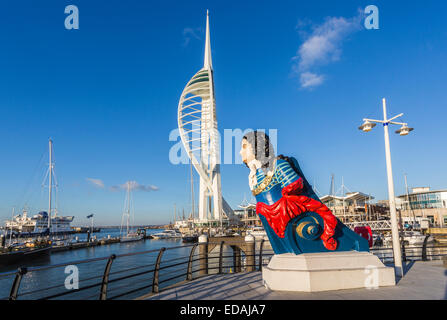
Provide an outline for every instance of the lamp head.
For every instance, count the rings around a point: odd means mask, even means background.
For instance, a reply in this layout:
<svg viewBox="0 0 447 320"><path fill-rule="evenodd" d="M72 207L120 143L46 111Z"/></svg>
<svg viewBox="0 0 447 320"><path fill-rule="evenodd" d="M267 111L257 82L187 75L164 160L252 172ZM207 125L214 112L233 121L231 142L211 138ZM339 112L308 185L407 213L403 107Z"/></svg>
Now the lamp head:
<svg viewBox="0 0 447 320"><path fill-rule="evenodd" d="M361 130L365 132L368 132L372 130L376 125L376 124L371 122L367 120L364 120L364 122L359 128L359 130Z"/></svg>
<svg viewBox="0 0 447 320"><path fill-rule="evenodd" d="M408 127L405 123L400 129L395 131L395 133L400 135L403 136L410 134L408 133L414 130L414 128L412 128Z"/></svg>

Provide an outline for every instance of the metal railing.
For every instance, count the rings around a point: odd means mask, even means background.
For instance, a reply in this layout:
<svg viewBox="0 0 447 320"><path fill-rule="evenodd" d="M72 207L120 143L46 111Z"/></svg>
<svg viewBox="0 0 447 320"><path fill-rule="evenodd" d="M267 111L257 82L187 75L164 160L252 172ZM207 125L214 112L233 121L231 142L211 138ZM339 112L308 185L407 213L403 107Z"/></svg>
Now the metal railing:
<svg viewBox="0 0 447 320"><path fill-rule="evenodd" d="M6 286L9 279L10 287L9 296L0 296L2 300L31 299L98 299L102 300L111 299L134 298L152 293L156 294L165 287L184 281L191 281L201 276L210 274L235 272L239 269L234 254L228 254L231 247L222 242L210 254L202 254L198 250L202 244L193 244L125 254L113 254L107 257L96 258L38 267L21 267L15 272L0 273L0 286ZM72 273L66 271L68 267L72 270L77 269L78 275L85 274L90 276L84 278L80 277L77 282L73 282ZM250 267L256 268L256 264L250 265L246 263L242 266L241 271L245 271ZM46 279L46 283L36 286L34 282L45 281L37 279ZM250 257L242 253L240 257L241 261ZM207 260L206 268L201 267L201 262ZM264 258L268 256L264 251ZM255 263L258 258L254 257ZM84 266L84 270L80 269Z"/></svg>
<svg viewBox="0 0 447 320"><path fill-rule="evenodd" d="M21 267L15 272L0 273L0 285L3 286L9 280L10 286L9 295L1 298L10 300L23 299L80 299L84 300L93 299L105 300L116 299L131 299L158 293L168 287L204 276L212 274L220 274L251 271L261 271L264 265L268 264L270 257L274 255L271 248L266 249L267 242L263 240L255 243L255 249L253 255L247 255L240 251L233 251L230 255L231 247L222 242L210 253L200 247L207 243L200 243L125 254L113 254L107 257L97 258L39 267ZM428 246L426 241L422 247L403 246L403 259L407 261L412 260L420 260L424 261L438 259L442 256L447 256L447 246ZM393 248L372 248L371 252L379 257L385 264L393 261ZM83 273L90 276L81 279L77 282L73 281L72 273L66 271L69 266L73 270L83 268L89 272Z"/></svg>

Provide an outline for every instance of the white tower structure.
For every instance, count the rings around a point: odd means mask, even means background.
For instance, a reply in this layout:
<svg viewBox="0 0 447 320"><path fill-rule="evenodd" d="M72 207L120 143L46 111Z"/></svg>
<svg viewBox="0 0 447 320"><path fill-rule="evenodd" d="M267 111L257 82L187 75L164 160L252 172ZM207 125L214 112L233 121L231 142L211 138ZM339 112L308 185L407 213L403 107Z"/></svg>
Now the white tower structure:
<svg viewBox="0 0 447 320"><path fill-rule="evenodd" d="M200 177L199 200L199 223L205 223L215 221L222 221L223 216L233 217L233 212L222 196L221 189L220 158L220 146L217 125L213 73L210 40L209 15L207 11L204 63L203 68L198 71L190 80L185 87L180 98L178 109L178 125L183 145L195 169L198 173Z"/></svg>

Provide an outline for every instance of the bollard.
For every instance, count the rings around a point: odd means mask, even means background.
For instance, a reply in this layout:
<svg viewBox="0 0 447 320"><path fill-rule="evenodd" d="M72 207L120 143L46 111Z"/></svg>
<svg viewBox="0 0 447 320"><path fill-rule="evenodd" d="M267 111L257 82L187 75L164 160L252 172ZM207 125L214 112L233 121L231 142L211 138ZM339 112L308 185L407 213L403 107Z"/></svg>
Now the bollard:
<svg viewBox="0 0 447 320"><path fill-rule="evenodd" d="M245 235L246 249L246 270L249 272L255 271L255 237L252 235L247 235L246 237Z"/></svg>
<svg viewBox="0 0 447 320"><path fill-rule="evenodd" d="M100 296L99 300L106 300L107 298L107 289L109 277L109 275L113 261L116 257L115 253L114 255L113 253L109 258L104 272L103 277L102 283L100 291Z"/></svg>
<svg viewBox="0 0 447 320"><path fill-rule="evenodd" d="M198 240L200 245L199 249L199 253L200 261L199 266L200 272L199 270L199 275L204 275L208 274L208 237L205 235L201 235Z"/></svg>

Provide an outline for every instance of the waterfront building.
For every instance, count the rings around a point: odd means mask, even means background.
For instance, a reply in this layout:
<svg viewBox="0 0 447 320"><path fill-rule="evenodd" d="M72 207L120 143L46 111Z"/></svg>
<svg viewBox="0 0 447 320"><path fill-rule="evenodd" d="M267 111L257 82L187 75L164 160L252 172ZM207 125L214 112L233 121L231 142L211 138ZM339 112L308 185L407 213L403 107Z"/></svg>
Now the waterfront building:
<svg viewBox="0 0 447 320"><path fill-rule="evenodd" d="M332 195L326 195L320 198L321 200L341 222L346 223L362 221L380 220L385 219L389 211L389 207L378 204L371 203L371 200L375 198L362 192L349 192L342 196Z"/></svg>
<svg viewBox="0 0 447 320"><path fill-rule="evenodd" d="M258 226L262 226L262 223L257 213L256 212L256 204L250 203L248 203L244 198L244 202L239 205L239 209L234 210L234 214L238 216L242 226L246 227L246 228Z"/></svg>
<svg viewBox="0 0 447 320"><path fill-rule="evenodd" d="M447 226L447 189L439 190L432 190L428 187L418 187L416 188L412 188L411 192L397 197L399 200L400 205L398 207L400 211L402 218L407 221L414 219L419 222L422 219L429 219L432 226L445 227Z"/></svg>

